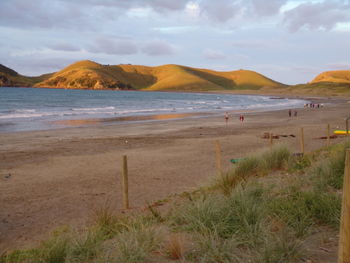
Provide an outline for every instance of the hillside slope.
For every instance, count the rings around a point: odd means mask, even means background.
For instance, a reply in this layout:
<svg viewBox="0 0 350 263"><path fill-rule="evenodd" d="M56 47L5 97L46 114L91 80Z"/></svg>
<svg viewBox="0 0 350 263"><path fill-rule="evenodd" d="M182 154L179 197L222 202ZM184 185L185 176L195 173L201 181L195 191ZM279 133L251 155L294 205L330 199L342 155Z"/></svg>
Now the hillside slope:
<svg viewBox="0 0 350 263"><path fill-rule="evenodd" d="M279 88L285 85L274 81L256 72L244 70L225 72L219 72L211 70L194 68L177 65L165 65L156 67L152 67L136 65L103 65L87 60L83 60L75 63L54 74L49 78L35 85L37 87L80 89L121 89L154 90L181 90L196 91L219 90L254 89L259 89L263 87Z"/></svg>
<svg viewBox="0 0 350 263"><path fill-rule="evenodd" d="M326 82L337 83L346 83L350 84L350 70L342 70L340 71L330 71L324 72L315 77L311 82L312 83Z"/></svg>
<svg viewBox="0 0 350 263"><path fill-rule="evenodd" d="M41 82L50 77L51 77L52 74L44 74L40 76L34 77L30 77L24 76L9 68L1 64L0 65L0 87L4 86L11 87L30 87L34 85L35 85L35 83Z"/></svg>
<svg viewBox="0 0 350 263"><path fill-rule="evenodd" d="M301 84L288 87L287 92L293 94L291 93L298 94L310 94L328 96L344 96L350 94L350 70L342 70L340 71L330 71L324 72L315 77L312 81L306 84Z"/></svg>

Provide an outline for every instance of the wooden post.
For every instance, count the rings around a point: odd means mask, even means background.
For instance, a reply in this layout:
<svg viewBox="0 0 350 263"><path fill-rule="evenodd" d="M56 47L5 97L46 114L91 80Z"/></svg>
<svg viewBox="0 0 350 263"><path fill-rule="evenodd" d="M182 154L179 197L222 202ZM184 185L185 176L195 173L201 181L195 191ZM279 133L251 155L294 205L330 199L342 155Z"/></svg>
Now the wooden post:
<svg viewBox="0 0 350 263"><path fill-rule="evenodd" d="M304 154L305 152L304 137L304 131L302 127L300 130L300 139L301 153Z"/></svg>
<svg viewBox="0 0 350 263"><path fill-rule="evenodd" d="M350 263L350 150L348 149L346 153L345 167L344 172L343 190L342 207L341 215L340 232L339 242L338 259L338 263Z"/></svg>
<svg viewBox="0 0 350 263"><path fill-rule="evenodd" d="M330 146L330 124L327 124L327 146Z"/></svg>
<svg viewBox="0 0 350 263"><path fill-rule="evenodd" d="M123 155L121 163L122 170L121 171L121 181L123 197L123 203L124 209L128 209L129 207L128 187L128 171L127 160L127 156L125 155Z"/></svg>
<svg viewBox="0 0 350 263"><path fill-rule="evenodd" d="M272 132L270 132L269 137L270 148L272 148L273 144L273 136Z"/></svg>
<svg viewBox="0 0 350 263"><path fill-rule="evenodd" d="M216 154L216 162L218 176L219 174L221 177L222 173L221 156L221 148L220 143L217 139L215 142Z"/></svg>

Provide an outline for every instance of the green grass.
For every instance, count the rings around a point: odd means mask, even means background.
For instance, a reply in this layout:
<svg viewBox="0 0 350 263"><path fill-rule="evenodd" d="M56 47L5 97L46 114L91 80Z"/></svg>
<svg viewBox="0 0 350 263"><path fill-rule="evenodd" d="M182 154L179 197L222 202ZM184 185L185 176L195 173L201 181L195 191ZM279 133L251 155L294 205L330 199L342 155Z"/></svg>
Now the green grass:
<svg viewBox="0 0 350 263"><path fill-rule="evenodd" d="M160 248L160 235L154 228L150 227L144 227L140 228L136 227L137 228L132 228L127 231L124 231L118 235L112 240L104 250L103 255L99 259L103 262L120 262L131 263L144 262L149 256L150 252Z"/></svg>
<svg viewBox="0 0 350 263"><path fill-rule="evenodd" d="M221 189L224 194L229 194L231 190L235 188L240 182L245 181L250 177L255 176L260 176L265 175L272 171L285 169L287 166L291 155L289 151L285 146L277 145L272 148L273 149L266 150L246 158L237 163L234 168L227 172L222 174L222 176L217 179L215 183L215 187Z"/></svg>
<svg viewBox="0 0 350 263"><path fill-rule="evenodd" d="M258 187L256 188L252 187L248 188L238 187L228 196L216 195L211 195L204 199L199 199L192 202L186 203L181 207L177 208L171 216L171 223L181 229L198 233L205 235L210 233L214 233L221 238L229 238L235 236L240 243L247 243L254 242L262 230L262 226L266 212L265 200L262 196L262 190Z"/></svg>

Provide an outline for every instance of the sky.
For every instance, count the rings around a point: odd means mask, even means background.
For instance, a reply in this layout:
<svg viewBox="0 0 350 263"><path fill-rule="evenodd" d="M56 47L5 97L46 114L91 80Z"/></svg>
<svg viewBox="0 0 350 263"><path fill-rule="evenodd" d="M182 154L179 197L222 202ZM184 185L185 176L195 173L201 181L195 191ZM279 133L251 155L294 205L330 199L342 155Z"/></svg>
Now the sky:
<svg viewBox="0 0 350 263"><path fill-rule="evenodd" d="M31 76L57 71L76 61L88 59L103 64L132 64L154 66L173 64L224 71L244 69L253 70L282 83L295 84L308 82L321 72L331 70L350 70L350 0L119 0L0 0L0 63L13 69L22 74Z"/></svg>

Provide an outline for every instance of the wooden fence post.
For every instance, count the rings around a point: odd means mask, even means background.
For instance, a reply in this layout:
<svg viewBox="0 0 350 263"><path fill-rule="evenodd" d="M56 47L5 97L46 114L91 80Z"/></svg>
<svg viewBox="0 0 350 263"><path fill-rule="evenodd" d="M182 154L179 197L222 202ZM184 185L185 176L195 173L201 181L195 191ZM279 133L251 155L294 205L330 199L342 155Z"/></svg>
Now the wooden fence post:
<svg viewBox="0 0 350 263"><path fill-rule="evenodd" d="M341 215L340 232L339 242L338 259L338 263L350 263L350 149L348 149L346 153L345 165L344 174L343 188L342 207Z"/></svg>
<svg viewBox="0 0 350 263"><path fill-rule="evenodd" d="M221 148L219 140L217 140L215 141L216 155L216 160L217 172L220 177L222 175L222 171L221 154Z"/></svg>
<svg viewBox="0 0 350 263"><path fill-rule="evenodd" d="M301 152L303 155L305 151L304 138L304 130L302 127L300 130L300 140Z"/></svg>
<svg viewBox="0 0 350 263"><path fill-rule="evenodd" d="M270 148L272 148L273 144L273 135L271 131L269 135L271 136L269 136L269 140Z"/></svg>
<svg viewBox="0 0 350 263"><path fill-rule="evenodd" d="M121 162L121 168L122 166L121 175L121 180L123 199L123 203L124 209L128 209L129 207L128 187L128 171L127 160L127 156L125 155L123 155Z"/></svg>
<svg viewBox="0 0 350 263"><path fill-rule="evenodd" d="M327 146L330 146L330 124L327 124Z"/></svg>

